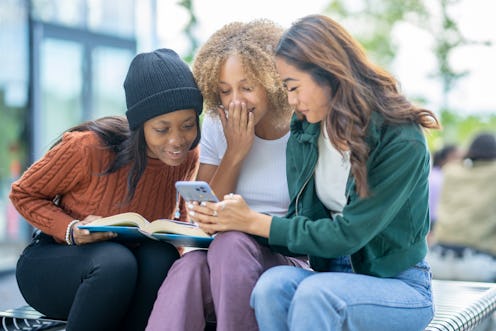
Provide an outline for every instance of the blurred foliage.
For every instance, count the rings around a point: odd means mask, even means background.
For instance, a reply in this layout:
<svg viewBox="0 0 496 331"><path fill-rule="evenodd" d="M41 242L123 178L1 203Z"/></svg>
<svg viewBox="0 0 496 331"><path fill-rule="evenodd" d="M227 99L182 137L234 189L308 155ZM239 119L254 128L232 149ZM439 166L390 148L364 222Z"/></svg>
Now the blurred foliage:
<svg viewBox="0 0 496 331"><path fill-rule="evenodd" d="M449 143L453 143L465 147L474 135L481 131L496 132L496 112L488 115L459 115L456 110L449 105L449 95L458 81L470 73L466 71L456 71L450 61L453 51L461 47L466 47L476 45L491 45L491 41L483 41L469 40L464 37L459 28L456 19L450 15L450 6L458 4L461 0L358 0L354 1L338 0L331 0L324 12L337 20L345 26L353 27L352 33L363 46L373 61L386 68L390 68L396 54L397 47L393 37L393 29L397 24L406 22L429 32L433 37L433 52L438 65L435 71L429 76L440 81L442 89L442 104L438 114L444 130L438 131L434 130L429 132L427 137L430 150L436 150ZM439 15L429 12L427 4L431 9L433 5L439 7ZM426 99L418 101L425 104Z"/></svg>
<svg viewBox="0 0 496 331"><path fill-rule="evenodd" d="M194 0L179 0L178 5L185 8L189 16L189 20L184 29L184 32L186 35L190 44L190 48L188 54L184 55L184 60L189 63L193 63L194 55L199 45L199 42L194 33L194 30L197 24L197 20L196 15L194 11Z"/></svg>
<svg viewBox="0 0 496 331"><path fill-rule="evenodd" d="M480 45L491 46L491 41L472 40L468 39L462 34L458 25L455 19L450 13L450 7L461 2L461 0L437 0L440 12L439 22L432 20L428 29L434 37L434 53L438 64L437 69L432 75L432 77L439 79L442 86L443 95L442 110L453 110L449 105L449 100L448 96L455 86L458 81L470 73L467 71L456 71L450 61L450 57L457 48L469 46Z"/></svg>
<svg viewBox="0 0 496 331"><path fill-rule="evenodd" d="M475 135L481 131L496 133L496 114L478 115L472 115L464 116L460 115L455 112L447 110L440 111L440 119L443 126L443 130L439 131L438 130L432 131L427 135L428 139L430 150L437 150L447 144L455 144L463 148L466 148Z"/></svg>
<svg viewBox="0 0 496 331"><path fill-rule="evenodd" d="M397 46L392 35L394 27L399 23L407 21L418 26L427 26L429 17L429 14L422 0L358 0L354 1L340 0L331 0L324 12L348 28L356 39L362 44L373 61L384 67L389 68L396 55Z"/></svg>
<svg viewBox="0 0 496 331"><path fill-rule="evenodd" d="M433 76L441 80L443 95L443 100L442 109L449 109L448 102L449 104L448 96L449 92L453 89L457 81L469 73L466 71L455 71L449 60L449 56L453 50L467 43L466 39L462 35L455 20L449 15L449 4L457 3L460 0L439 0L441 12L441 25L436 29L432 28L430 29L435 30L436 34L434 34L435 42L434 50L438 64L437 68L437 72L433 73Z"/></svg>
<svg viewBox="0 0 496 331"><path fill-rule="evenodd" d="M0 90L0 130L1 134L0 145L0 149L3 153L0 159L0 188L4 188L4 182L6 181L9 186L12 179L19 175L21 163L18 163L25 159L25 153L26 149L23 143L25 140L19 138L23 133L23 121L26 117L26 108L13 108L5 106L3 90Z"/></svg>

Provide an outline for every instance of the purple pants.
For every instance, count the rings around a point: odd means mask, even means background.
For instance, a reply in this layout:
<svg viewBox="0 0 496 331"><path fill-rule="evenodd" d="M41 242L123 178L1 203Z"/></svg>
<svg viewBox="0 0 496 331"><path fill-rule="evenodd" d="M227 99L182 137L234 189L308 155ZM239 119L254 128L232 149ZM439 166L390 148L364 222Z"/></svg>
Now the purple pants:
<svg viewBox="0 0 496 331"><path fill-rule="evenodd" d="M215 316L217 324L217 331L239 330L244 331L258 330L253 309L249 305L251 292L261 274L270 267L282 265L309 267L304 261L272 252L269 248L261 245L250 236L240 232L231 231L217 234L208 250L197 250L186 253L177 261L173 265L159 290L146 330L151 331L166 330L181 331L200 331L204 330L207 318Z"/></svg>

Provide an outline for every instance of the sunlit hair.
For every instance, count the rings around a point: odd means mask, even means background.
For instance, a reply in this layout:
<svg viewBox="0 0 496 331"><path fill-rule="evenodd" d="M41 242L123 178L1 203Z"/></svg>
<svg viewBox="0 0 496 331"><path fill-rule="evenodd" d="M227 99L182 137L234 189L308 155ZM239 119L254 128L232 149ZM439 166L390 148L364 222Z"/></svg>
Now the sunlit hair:
<svg viewBox="0 0 496 331"><path fill-rule="evenodd" d="M397 81L391 75L368 60L361 46L346 30L333 20L323 15L311 15L298 20L285 32L276 49L276 56L283 59L300 70L308 73L319 84L330 87L331 91L330 110L326 119L327 132L333 146L342 146L343 141L350 150L351 171L356 181L357 191L362 198L369 195L368 187L366 163L369 150L365 139L372 112L381 113L387 123L399 123L414 122L425 128L439 128L440 124L433 112L414 106L399 91Z"/></svg>
<svg viewBox="0 0 496 331"><path fill-rule="evenodd" d="M220 93L218 85L221 68L227 59L234 54L240 56L247 79L260 83L266 91L269 102L269 109L277 115L272 117L275 121L274 126L288 124L283 118L289 119L293 109L288 105L287 94L280 80L275 67L274 58L275 48L284 30L273 22L266 19L259 19L247 23L237 22L227 24L213 34L199 50L193 64L193 73L204 98L204 104L208 113L215 114L220 103Z"/></svg>
<svg viewBox="0 0 496 331"><path fill-rule="evenodd" d="M130 163L130 168L127 180L128 194L125 202L129 202L134 196L137 185L147 165L147 157L146 153L147 147L144 135L143 123L137 130L130 131L127 118L120 116L106 116L93 121L89 121L85 122L66 130L65 132L76 132L91 131L96 133L102 142L105 148L115 153L115 158L109 165L100 175L106 175L117 171ZM60 137L51 148L61 142L62 138Z"/></svg>

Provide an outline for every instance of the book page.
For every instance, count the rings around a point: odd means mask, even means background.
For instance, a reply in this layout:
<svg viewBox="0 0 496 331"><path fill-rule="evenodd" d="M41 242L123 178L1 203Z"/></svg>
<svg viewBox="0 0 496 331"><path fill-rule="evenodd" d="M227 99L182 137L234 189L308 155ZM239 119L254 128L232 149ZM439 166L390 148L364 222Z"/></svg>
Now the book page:
<svg viewBox="0 0 496 331"><path fill-rule="evenodd" d="M185 222L165 219L160 219L152 222L144 226L142 229L143 230L150 233L169 233L186 235L200 237L211 237L196 225L192 223Z"/></svg>
<svg viewBox="0 0 496 331"><path fill-rule="evenodd" d="M142 228L146 226L149 222L145 218L139 214L132 212L126 212L128 213L123 213L95 220L87 224L93 226L102 225L110 225L129 226L133 226Z"/></svg>

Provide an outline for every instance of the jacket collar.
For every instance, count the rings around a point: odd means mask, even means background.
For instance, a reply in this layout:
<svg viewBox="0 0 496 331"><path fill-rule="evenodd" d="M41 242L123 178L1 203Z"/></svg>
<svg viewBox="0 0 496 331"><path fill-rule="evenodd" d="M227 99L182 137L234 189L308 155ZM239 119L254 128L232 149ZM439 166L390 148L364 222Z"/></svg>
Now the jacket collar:
<svg viewBox="0 0 496 331"><path fill-rule="evenodd" d="M310 123L305 120L307 119L300 119L294 114L291 121L290 127L291 133L296 139L300 143L317 143L317 140L320 134L320 123Z"/></svg>

